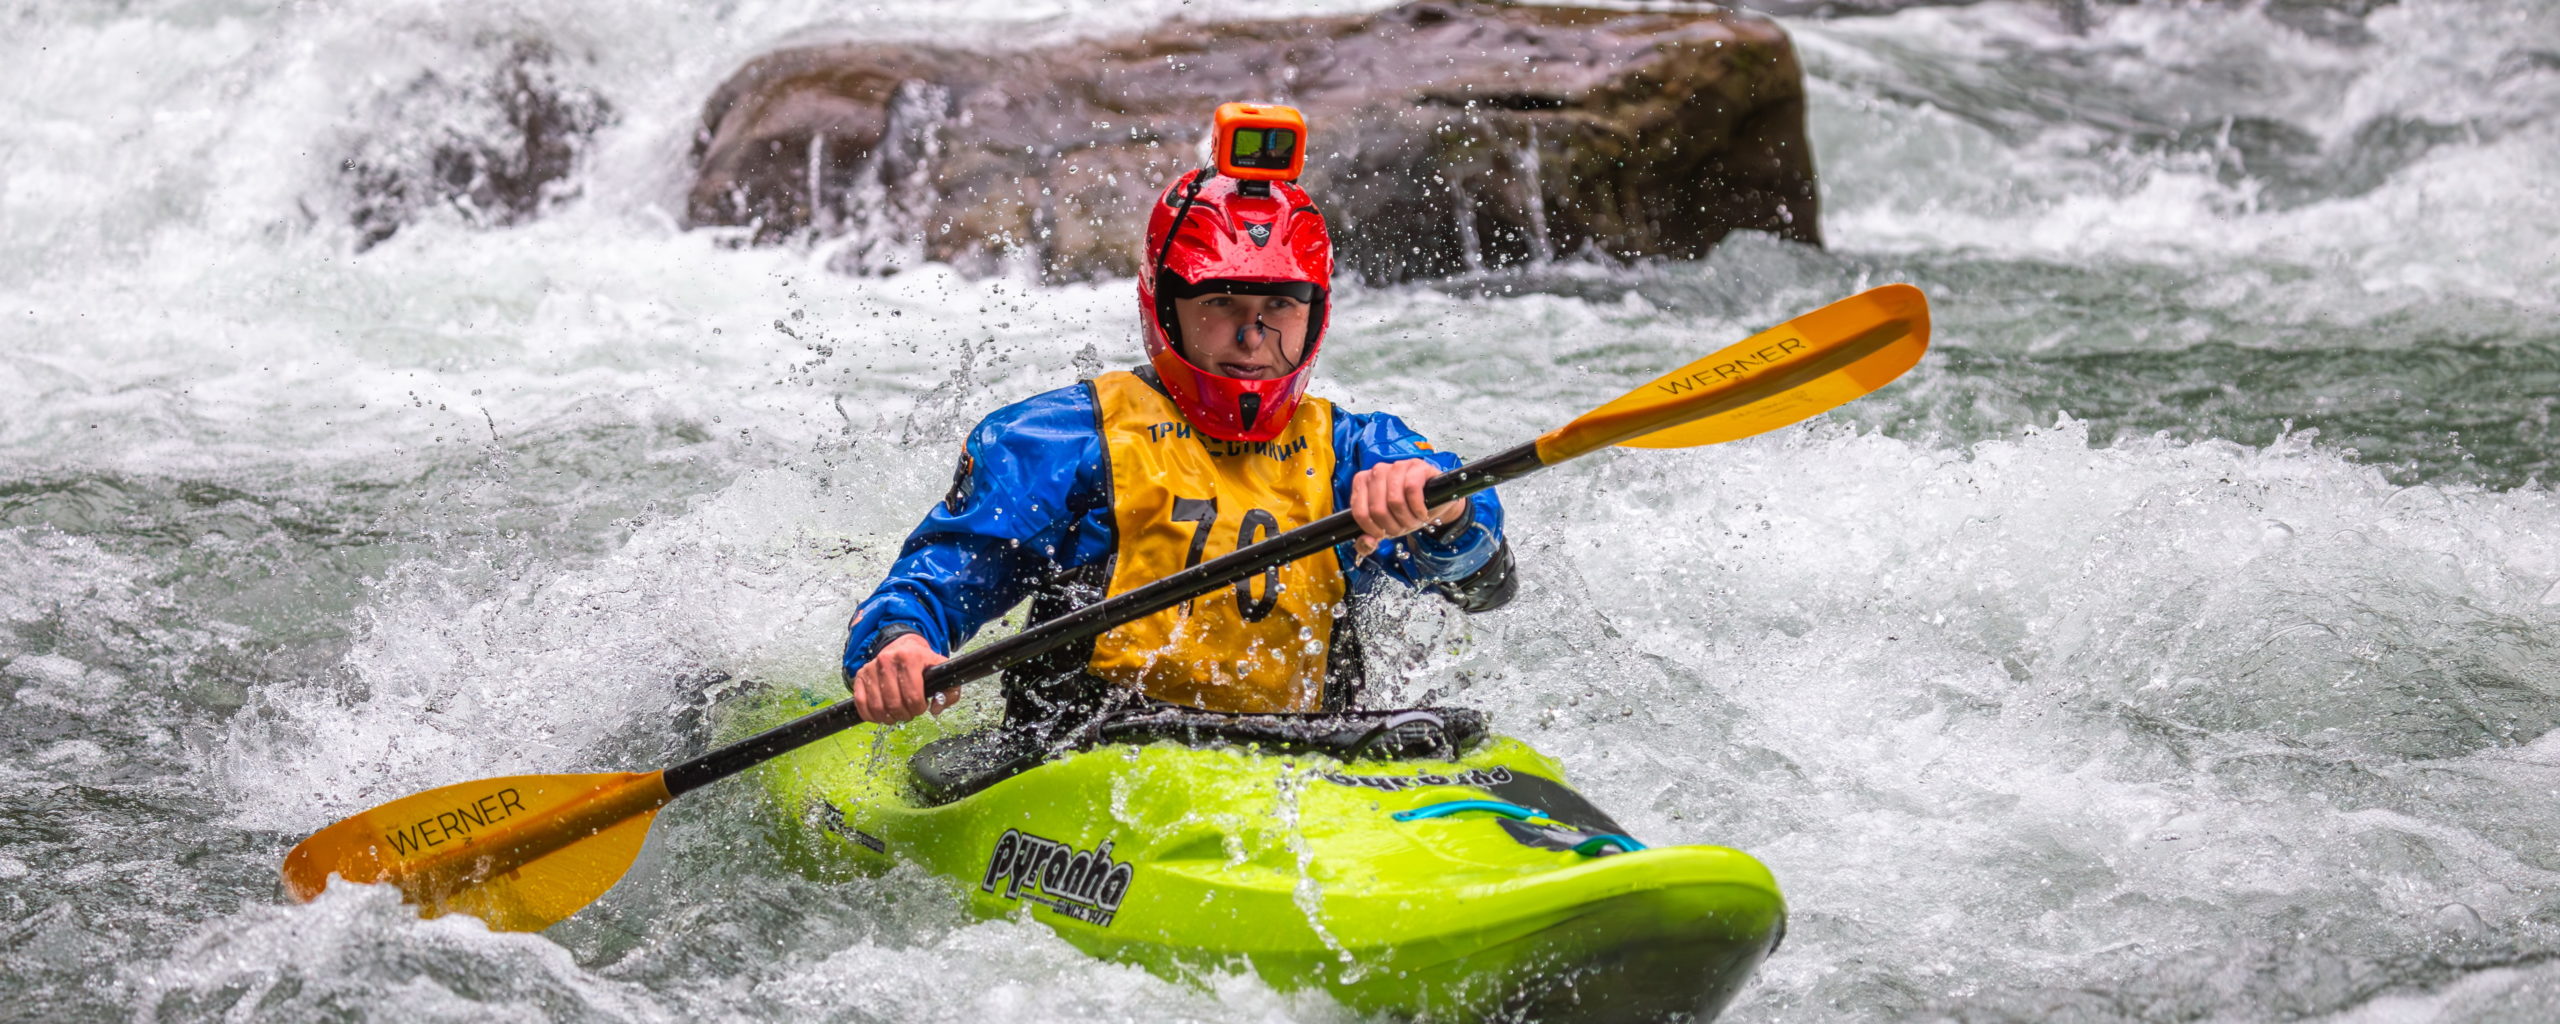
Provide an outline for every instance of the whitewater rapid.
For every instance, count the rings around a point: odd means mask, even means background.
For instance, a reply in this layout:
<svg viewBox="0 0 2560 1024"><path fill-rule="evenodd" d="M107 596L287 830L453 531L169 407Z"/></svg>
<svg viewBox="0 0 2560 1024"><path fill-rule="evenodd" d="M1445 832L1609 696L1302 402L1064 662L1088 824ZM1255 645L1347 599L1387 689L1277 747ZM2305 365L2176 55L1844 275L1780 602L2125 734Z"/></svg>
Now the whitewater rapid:
<svg viewBox="0 0 2560 1024"><path fill-rule="evenodd" d="M1728 1020L2469 1021L2560 1017L2560 503L2551 489L2560 376L2560 12L2533 0L2410 0L2311 22L2293 5L2167 3L2066 9L2016 2L1789 23L1807 60L1829 251L1739 235L1706 261L1625 268L1579 264L1342 295L1317 390L1353 408L1398 410L1451 450L1482 455L1560 422L1665 367L1861 287L1908 279L1933 296L1937 348L1909 379L1812 425L1695 452L1618 452L1505 489L1525 584L1514 607L1473 619L1418 601L1378 640L1387 700L1467 703L1565 763L1578 786L1646 841L1731 844L1769 863L1791 898L1791 934ZM1232 975L1195 987L1087 959L1028 921L969 922L925 875L812 881L779 866L749 787L714 788L669 809L632 877L592 911L538 936L417 918L386 893L343 887L304 907L280 900L274 865L301 834L376 801L475 776L657 766L699 745L710 684L828 686L846 616L945 486L963 432L996 405L1137 358L1128 285L1041 286L925 268L874 280L828 274L829 247L741 249L674 226L697 104L742 59L805 30L1011 42L1135 29L1201 4L751 2L652 12L570 0L272 7L204 0L100 6L0 4L0 345L0 891L0 1018L36 1020L1349 1020L1329 1002ZM486 109L402 101L424 74L477 75L528 36L616 112L555 210L505 230L434 215L359 253L342 156L483 123Z"/></svg>

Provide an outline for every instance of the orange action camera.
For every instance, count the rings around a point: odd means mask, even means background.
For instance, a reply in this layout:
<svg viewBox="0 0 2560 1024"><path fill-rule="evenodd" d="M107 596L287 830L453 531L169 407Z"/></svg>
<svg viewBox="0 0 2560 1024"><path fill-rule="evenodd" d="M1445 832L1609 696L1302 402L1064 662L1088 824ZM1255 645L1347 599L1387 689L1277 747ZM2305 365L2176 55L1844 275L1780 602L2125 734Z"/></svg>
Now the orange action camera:
<svg viewBox="0 0 2560 1024"><path fill-rule="evenodd" d="M1218 171L1228 177L1249 181L1295 181L1304 165L1306 129L1302 115L1292 107L1266 104L1225 103L1214 114L1214 142Z"/></svg>

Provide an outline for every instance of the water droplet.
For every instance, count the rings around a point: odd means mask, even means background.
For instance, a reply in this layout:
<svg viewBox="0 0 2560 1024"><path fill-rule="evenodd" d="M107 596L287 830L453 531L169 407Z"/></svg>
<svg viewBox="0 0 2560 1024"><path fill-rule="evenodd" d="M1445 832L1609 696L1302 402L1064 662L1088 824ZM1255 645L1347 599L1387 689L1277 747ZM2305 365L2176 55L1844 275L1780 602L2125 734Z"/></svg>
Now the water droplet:
<svg viewBox="0 0 2560 1024"><path fill-rule="evenodd" d="M2482 934L2488 932L2488 925L2477 911L2462 902L2452 902L2439 907L2434 911L2433 922L2439 930L2469 935Z"/></svg>

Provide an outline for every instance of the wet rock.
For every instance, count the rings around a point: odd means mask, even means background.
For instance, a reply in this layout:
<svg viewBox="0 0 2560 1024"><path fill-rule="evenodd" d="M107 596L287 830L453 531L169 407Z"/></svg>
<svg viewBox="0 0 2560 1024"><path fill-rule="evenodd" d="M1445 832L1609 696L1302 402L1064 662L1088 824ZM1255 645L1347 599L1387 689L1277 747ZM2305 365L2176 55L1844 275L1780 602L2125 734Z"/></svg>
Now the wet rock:
<svg viewBox="0 0 2560 1024"><path fill-rule="evenodd" d="M2357 45L2373 40L2362 21L2375 10L2395 4L2398 0L2205 0L2225 6L2255 6L2270 19L2311 36ZM1971 6L1984 0L1748 0L1735 6L1778 17L1822 19L1890 15L1909 8ZM2075 34L2084 34L2096 26L2110 9L2135 6L2144 0L2042 0L2054 9L2063 27ZM1671 0L1675 2L1707 4L1710 0Z"/></svg>
<svg viewBox="0 0 2560 1024"><path fill-rule="evenodd" d="M499 227L524 222L577 192L573 173L596 132L614 120L614 108L592 89L569 79L558 50L535 39L485 39L471 54L488 65L476 74L431 69L375 100L365 122L374 129L356 142L341 164L341 179L349 194L350 223L361 233L359 248L371 247L433 210L450 210L474 226Z"/></svg>
<svg viewBox="0 0 2560 1024"><path fill-rule="evenodd" d="M1208 112L1227 99L1267 100L1299 106L1311 122L1308 186L1331 218L1345 266L1372 281L1441 276L1586 254L1612 260L1702 256L1735 228L1819 244L1813 158L1804 136L1802 75L1787 35L1768 19L1726 10L1645 12L1427 1L1368 16L1160 26L1141 36L1004 52L844 43L792 47L751 60L706 103L686 217L691 225L739 228L750 242L841 238L833 264L848 272L877 272L934 259L980 274L1025 265L1051 280L1120 277L1136 272L1146 203L1181 170L1201 164Z"/></svg>

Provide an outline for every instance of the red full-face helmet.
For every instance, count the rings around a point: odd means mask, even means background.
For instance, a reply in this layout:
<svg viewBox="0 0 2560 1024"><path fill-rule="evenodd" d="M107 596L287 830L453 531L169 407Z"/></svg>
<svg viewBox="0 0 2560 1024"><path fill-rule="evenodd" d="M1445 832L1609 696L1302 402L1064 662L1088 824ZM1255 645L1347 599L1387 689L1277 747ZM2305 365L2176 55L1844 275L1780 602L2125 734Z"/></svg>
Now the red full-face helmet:
<svg viewBox="0 0 2560 1024"><path fill-rule="evenodd" d="M1286 429L1302 396L1326 326L1333 259L1327 225L1305 191L1290 182L1246 183L1205 170L1192 171L1168 186L1150 213L1145 254L1150 261L1139 275L1139 295L1149 360L1171 397L1195 430L1226 441L1269 441ZM1292 295L1309 304L1308 330L1301 359L1289 373L1266 381L1219 376L1190 362L1182 352L1174 299L1215 292Z"/></svg>

